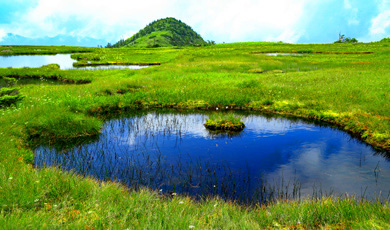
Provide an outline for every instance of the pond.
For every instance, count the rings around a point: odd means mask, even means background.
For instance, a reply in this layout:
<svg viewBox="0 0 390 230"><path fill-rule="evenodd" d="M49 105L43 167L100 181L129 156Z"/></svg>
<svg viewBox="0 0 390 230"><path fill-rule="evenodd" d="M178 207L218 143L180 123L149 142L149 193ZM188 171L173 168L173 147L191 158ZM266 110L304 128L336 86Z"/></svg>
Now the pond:
<svg viewBox="0 0 390 230"><path fill-rule="evenodd" d="M72 59L70 54L59 54L55 55L29 55L7 56L0 56L0 68L9 68L7 67L18 68L29 67L33 68L40 67L44 65L53 64L60 64L60 69L65 70L92 70L115 69L138 69L148 67L146 66L122 65L97 66L77 67L73 67L73 63L77 60Z"/></svg>
<svg viewBox="0 0 390 230"><path fill-rule="evenodd" d="M146 186L164 193L177 193L191 195L198 198L217 195L223 198L248 203L266 202L278 198L300 199L306 196L313 197L320 197L324 195L343 195L347 193L370 199L388 195L390 191L390 163L387 155L376 150L341 131L330 127L313 124L306 121L260 115L243 114L243 120L246 126L243 132L233 135L214 134L205 129L203 125L207 119L207 113L187 113L155 111L153 112L140 112L127 117L107 121L99 138L88 143L56 147L39 146L35 151L35 166L40 167L56 165L66 170L72 170L79 174L103 180L113 180L135 189Z"/></svg>
<svg viewBox="0 0 390 230"><path fill-rule="evenodd" d="M303 54L291 53L265 53L265 55L272 56L276 56L274 57L279 56L303 56Z"/></svg>

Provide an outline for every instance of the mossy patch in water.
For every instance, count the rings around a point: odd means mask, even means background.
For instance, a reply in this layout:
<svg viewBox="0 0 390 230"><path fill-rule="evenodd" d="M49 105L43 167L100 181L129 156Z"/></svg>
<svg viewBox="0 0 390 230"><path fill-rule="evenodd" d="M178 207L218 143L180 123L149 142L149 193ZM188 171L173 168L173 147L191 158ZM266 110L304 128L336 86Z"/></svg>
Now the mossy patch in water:
<svg viewBox="0 0 390 230"><path fill-rule="evenodd" d="M210 115L208 120L207 121L204 125L207 129L212 130L229 131L233 131L237 132L242 131L245 127L244 123L241 121L241 117L233 114L222 114L216 113Z"/></svg>

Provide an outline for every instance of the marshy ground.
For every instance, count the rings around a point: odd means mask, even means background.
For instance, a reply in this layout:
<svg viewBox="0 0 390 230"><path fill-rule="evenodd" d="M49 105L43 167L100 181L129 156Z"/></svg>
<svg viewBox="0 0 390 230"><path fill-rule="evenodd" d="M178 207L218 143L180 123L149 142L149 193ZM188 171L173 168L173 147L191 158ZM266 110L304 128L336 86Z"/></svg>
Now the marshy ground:
<svg viewBox="0 0 390 230"><path fill-rule="evenodd" d="M146 188L134 191L116 183L100 181L53 168L34 169L32 147L36 142L43 143L68 142L76 139L89 138L99 134L106 116L117 116L126 111L161 108L190 109L203 109L256 110L327 122L382 150L390 150L390 48L389 43L300 45L277 43L236 43L194 48L123 49L101 49L97 48L0 46L0 55L73 53L72 58L79 60L80 65L89 61L97 64L160 64L137 70L125 69L91 71L87 70L74 70L68 71L49 67L14 69L0 69L0 77L29 78L59 80L68 84L21 84L18 92L25 97L14 106L0 108L0 198L1 210L0 225L9 228L27 227L72 228L187 228L191 225L197 228L297 228L389 228L390 212L387 199L366 201L350 197L325 197L317 199L295 200L279 200L266 205L242 206L216 197L198 201L182 196L168 197ZM268 53L290 53L303 55L265 55Z"/></svg>

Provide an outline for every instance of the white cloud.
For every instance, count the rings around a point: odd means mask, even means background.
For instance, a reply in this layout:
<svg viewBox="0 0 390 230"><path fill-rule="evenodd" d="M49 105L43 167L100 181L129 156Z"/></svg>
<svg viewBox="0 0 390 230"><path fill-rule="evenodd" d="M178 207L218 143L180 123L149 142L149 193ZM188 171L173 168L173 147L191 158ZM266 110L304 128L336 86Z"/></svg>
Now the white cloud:
<svg viewBox="0 0 390 230"><path fill-rule="evenodd" d="M112 0L108 2L104 0L38 0L37 5L26 12L16 17L13 23L2 26L5 31L33 38L63 34L79 37L89 37L105 39L111 42L117 41L121 38L128 38L154 20L167 17L174 17L188 24L206 40L214 40L219 43L224 42L249 41L280 41L295 43L304 39L309 40L322 29L308 31L316 22L316 18L326 9L335 7L337 0L322 1L318 0L230 0L190 0L186 1L174 0L150 0L141 2L132 0ZM385 34L390 20L386 10L390 10L390 0L377 0L378 9L381 13L374 19L366 40L371 40ZM357 3L363 0L342 0L341 5L347 26L358 26L367 18L359 18L359 13L364 11ZM335 18L335 15L329 14L329 18Z"/></svg>
<svg viewBox="0 0 390 230"><path fill-rule="evenodd" d="M347 9L352 9L352 6L349 0L344 0L344 8Z"/></svg>
<svg viewBox="0 0 390 230"><path fill-rule="evenodd" d="M303 30L299 31L296 31L291 29L287 29L280 35L275 39L269 39L275 41L281 41L289 43L296 43L301 37L305 32Z"/></svg>
<svg viewBox="0 0 390 230"><path fill-rule="evenodd" d="M354 7L353 6L350 1L351 0L344 0L344 8L347 12L348 21L348 25L359 25L360 21L358 19L358 12L359 12L358 8Z"/></svg>
<svg viewBox="0 0 390 230"><path fill-rule="evenodd" d="M4 29L0 29L0 43L3 39L3 38L7 36L7 34Z"/></svg>
<svg viewBox="0 0 390 230"><path fill-rule="evenodd" d="M141 1L117 0L106 1L101 0L39 0L38 4L9 28L15 33L30 37L53 36L60 34L72 34L76 36L88 36L98 38L106 37L112 39L118 39L122 37L128 37L154 20L167 17L174 17L188 24L206 39L230 42L248 40L262 40L269 39L274 40L297 41L302 32L296 27L305 15L306 6L313 1L307 0L275 0L271 1L263 0L216 0L212 1L204 0L191 0L184 3L179 0L169 0L165 1L157 0ZM76 22L71 25L67 22Z"/></svg>
<svg viewBox="0 0 390 230"><path fill-rule="evenodd" d="M193 21L194 25L198 25L200 33L209 34L213 37L225 38L225 41L241 41L245 39L254 40L263 40L271 38L274 40L286 31L294 28L301 21L304 16L305 5L310 1L300 0L292 2L287 0L261 1L245 0L239 1L231 0L220 1L222 0L213 1L201 0L196 2L192 2L187 9L189 15L192 15L190 20Z"/></svg>
<svg viewBox="0 0 390 230"><path fill-rule="evenodd" d="M386 35L386 31L389 26L390 28L390 10L388 10L381 13L376 17L372 20L372 24L370 28L370 34L373 36L382 36Z"/></svg>
<svg viewBox="0 0 390 230"><path fill-rule="evenodd" d="M134 27L141 28L154 19L165 17L173 2L166 4L161 1L156 0L144 2L135 1L117 0L106 1L98 0L85 0L81 1L77 0L40 0L37 5L21 18L19 27L14 27L15 33L31 37L39 37L43 34L49 36L54 36L58 34L63 34L72 33L77 36L90 36L96 38L116 34L119 39L119 34Z"/></svg>
<svg viewBox="0 0 390 230"><path fill-rule="evenodd" d="M378 9L379 13L375 17L371 19L371 26L369 27L367 35L358 39L360 41L367 42L372 41L376 41L381 40L381 39L386 37L390 37L390 0L380 0L378 5Z"/></svg>
<svg viewBox="0 0 390 230"><path fill-rule="evenodd" d="M379 10L385 11L390 9L390 0L379 0Z"/></svg>
<svg viewBox="0 0 390 230"><path fill-rule="evenodd" d="M136 33L138 32L133 30L132 30L130 31L129 31L125 33L120 36L120 40L121 39L127 40L126 39L131 37L132 36Z"/></svg>

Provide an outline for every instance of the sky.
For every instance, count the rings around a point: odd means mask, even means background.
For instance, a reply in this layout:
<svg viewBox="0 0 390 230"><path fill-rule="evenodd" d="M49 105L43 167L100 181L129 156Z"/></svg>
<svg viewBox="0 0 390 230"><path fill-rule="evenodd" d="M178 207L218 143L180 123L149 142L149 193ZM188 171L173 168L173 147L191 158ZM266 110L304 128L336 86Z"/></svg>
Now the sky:
<svg viewBox="0 0 390 230"><path fill-rule="evenodd" d="M0 0L0 41L10 33L32 38L37 38L46 36L53 37L59 35L70 35L77 38L90 37L97 39L104 39L112 43L122 38L126 39L137 32L151 22L160 18L173 17L189 25L206 40L212 40L218 43L260 41L281 41L291 43L328 43L336 41L340 33L363 42L377 41L386 37L390 37L390 0L148 0L142 1L124 0Z"/></svg>

